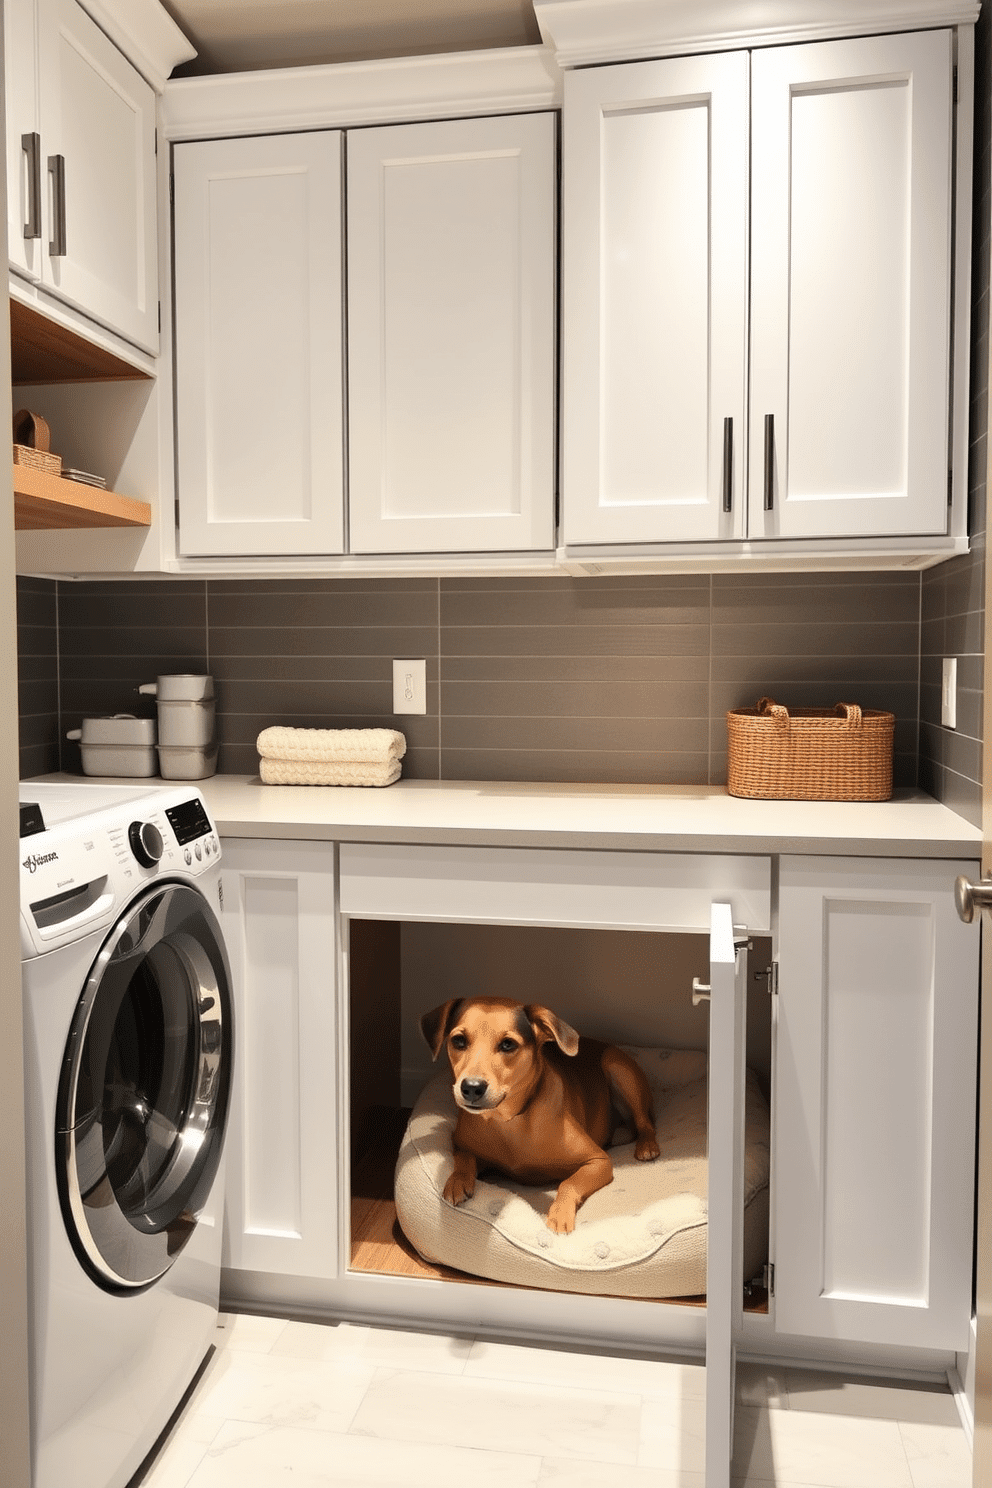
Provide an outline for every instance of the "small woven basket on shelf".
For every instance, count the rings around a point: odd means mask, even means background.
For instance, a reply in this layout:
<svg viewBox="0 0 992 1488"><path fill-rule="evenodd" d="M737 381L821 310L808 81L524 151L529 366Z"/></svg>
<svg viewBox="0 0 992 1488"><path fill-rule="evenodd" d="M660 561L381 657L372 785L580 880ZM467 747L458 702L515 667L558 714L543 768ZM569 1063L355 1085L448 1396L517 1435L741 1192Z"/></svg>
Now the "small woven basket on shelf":
<svg viewBox="0 0 992 1488"><path fill-rule="evenodd" d="M838 703L835 708L788 709L763 697L756 707L728 711L728 791L732 796L772 799L853 801L879 801L891 798L894 714L875 710L863 710L855 704Z"/></svg>
<svg viewBox="0 0 992 1488"><path fill-rule="evenodd" d="M13 416L13 464L41 470L57 476L61 475L62 463L61 456L49 452L50 431L46 420L40 415L29 410L20 410Z"/></svg>

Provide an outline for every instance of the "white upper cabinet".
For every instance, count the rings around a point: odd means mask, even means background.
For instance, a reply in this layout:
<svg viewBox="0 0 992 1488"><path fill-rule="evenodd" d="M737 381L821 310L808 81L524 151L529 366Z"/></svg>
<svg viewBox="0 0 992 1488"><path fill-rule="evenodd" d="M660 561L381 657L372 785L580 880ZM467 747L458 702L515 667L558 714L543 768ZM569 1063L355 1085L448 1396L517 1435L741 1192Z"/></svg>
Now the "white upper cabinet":
<svg viewBox="0 0 992 1488"><path fill-rule="evenodd" d="M354 554L552 549L554 542L555 406L555 120L548 113L359 129L348 134L349 545Z"/></svg>
<svg viewBox="0 0 992 1488"><path fill-rule="evenodd" d="M342 135L334 131L182 144L175 149L175 252L177 468L181 552L186 555L340 554L343 550L342 237Z"/></svg>
<svg viewBox="0 0 992 1488"><path fill-rule="evenodd" d="M793 538L945 532L947 520L949 342L951 283L952 33L945 31L768 49L752 56L752 102L750 535Z"/></svg>
<svg viewBox="0 0 992 1488"><path fill-rule="evenodd" d="M946 534L948 501L952 182L952 32L935 31L586 69L566 78L564 129L564 537L566 544L674 542L721 538L794 539Z"/></svg>
<svg viewBox="0 0 992 1488"><path fill-rule="evenodd" d="M42 165L38 110L37 19L35 0L5 0L4 13L8 253L10 267L33 279L40 279L42 270Z"/></svg>
<svg viewBox="0 0 992 1488"><path fill-rule="evenodd" d="M8 161L8 239L11 268L140 347L156 353L159 341L158 247L156 229L155 92L74 0L9 0L5 7Z"/></svg>
<svg viewBox="0 0 992 1488"><path fill-rule="evenodd" d="M748 55L740 52L579 71L566 77L563 139L564 221L564 422L563 455L564 536L567 543L685 541L742 535L746 372L747 119Z"/></svg>
<svg viewBox="0 0 992 1488"><path fill-rule="evenodd" d="M178 144L175 150L175 288L179 529L182 556L270 556L468 552L554 547L555 400L555 120L547 113L362 129L347 135L347 347L344 335L342 132L333 130ZM343 366L348 376L348 533L346 539Z"/></svg>

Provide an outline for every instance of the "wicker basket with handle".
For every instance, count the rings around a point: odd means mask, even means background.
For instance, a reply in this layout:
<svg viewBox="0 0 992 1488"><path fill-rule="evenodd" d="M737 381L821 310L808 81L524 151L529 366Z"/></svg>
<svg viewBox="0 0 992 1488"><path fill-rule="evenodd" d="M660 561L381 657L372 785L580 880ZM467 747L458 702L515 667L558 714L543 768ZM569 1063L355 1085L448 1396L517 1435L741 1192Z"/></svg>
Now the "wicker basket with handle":
<svg viewBox="0 0 992 1488"><path fill-rule="evenodd" d="M763 697L755 708L734 709L727 713L728 739L728 792L735 796L766 799L878 801L891 798L894 714L839 702L835 708L789 709Z"/></svg>
<svg viewBox="0 0 992 1488"><path fill-rule="evenodd" d="M62 463L61 456L49 452L50 430L47 422L41 415L28 410L19 410L13 417L13 463L44 471L55 476L61 475Z"/></svg>

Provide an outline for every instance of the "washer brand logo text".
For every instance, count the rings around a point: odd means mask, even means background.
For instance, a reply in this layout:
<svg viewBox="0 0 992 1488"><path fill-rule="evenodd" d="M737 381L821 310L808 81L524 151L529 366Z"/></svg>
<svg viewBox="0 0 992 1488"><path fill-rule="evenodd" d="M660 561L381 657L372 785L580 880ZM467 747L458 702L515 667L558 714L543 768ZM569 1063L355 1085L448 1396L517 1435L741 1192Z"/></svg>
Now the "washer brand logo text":
<svg viewBox="0 0 992 1488"><path fill-rule="evenodd" d="M54 851L46 854L31 854L24 860L23 867L33 874L38 868L58 859L58 853Z"/></svg>

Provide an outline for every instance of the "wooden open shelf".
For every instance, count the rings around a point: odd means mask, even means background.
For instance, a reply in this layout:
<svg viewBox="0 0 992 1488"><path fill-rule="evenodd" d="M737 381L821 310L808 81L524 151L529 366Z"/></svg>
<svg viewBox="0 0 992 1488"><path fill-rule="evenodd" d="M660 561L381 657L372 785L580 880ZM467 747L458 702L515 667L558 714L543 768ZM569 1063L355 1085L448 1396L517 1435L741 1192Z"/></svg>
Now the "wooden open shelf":
<svg viewBox="0 0 992 1488"><path fill-rule="evenodd" d="M148 381L151 375L109 351L88 341L69 328L49 319L32 307L10 297L9 301L11 344L12 381L13 386L89 382Z"/></svg>
<svg viewBox="0 0 992 1488"><path fill-rule="evenodd" d="M13 464L15 531L77 528L148 527L151 521L151 508L148 503L56 476L28 466Z"/></svg>

